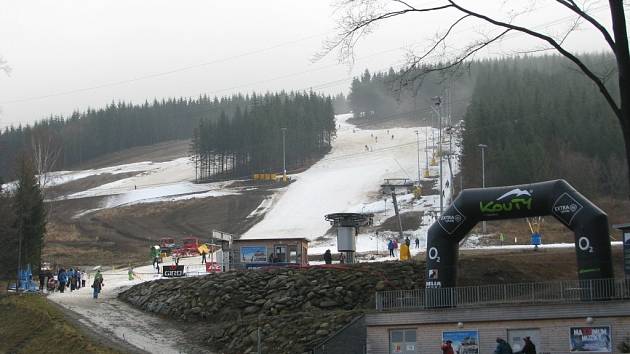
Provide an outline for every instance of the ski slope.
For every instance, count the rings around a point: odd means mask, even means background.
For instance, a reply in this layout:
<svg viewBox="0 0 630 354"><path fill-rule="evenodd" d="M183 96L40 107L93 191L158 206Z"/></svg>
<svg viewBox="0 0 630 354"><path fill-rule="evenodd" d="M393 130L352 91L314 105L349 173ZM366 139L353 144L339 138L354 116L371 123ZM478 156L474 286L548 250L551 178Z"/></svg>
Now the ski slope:
<svg viewBox="0 0 630 354"><path fill-rule="evenodd" d="M306 171L292 176L296 181L290 185L276 198L263 219L242 236L243 239L304 237L313 240L325 234L331 225L323 218L326 214L340 212L381 212L379 205L385 205L379 186L388 178L406 178L417 180L418 155L416 129L420 134L420 167L424 167L426 162L424 151L426 137L431 133L431 128L398 128L374 130L362 130L346 122L351 114L337 115L338 132L331 151L328 155ZM371 150L366 152L366 146ZM390 212L392 207L390 198Z"/></svg>

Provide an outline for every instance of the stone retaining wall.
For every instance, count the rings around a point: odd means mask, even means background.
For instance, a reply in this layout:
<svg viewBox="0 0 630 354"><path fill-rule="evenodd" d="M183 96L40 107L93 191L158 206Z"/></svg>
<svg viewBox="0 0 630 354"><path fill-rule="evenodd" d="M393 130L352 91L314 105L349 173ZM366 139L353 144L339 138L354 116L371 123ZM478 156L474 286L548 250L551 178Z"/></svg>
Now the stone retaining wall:
<svg viewBox="0 0 630 354"><path fill-rule="evenodd" d="M301 353L315 346L358 316L374 308L374 291L379 290L411 289L424 287L424 264L392 262L340 266L336 265L295 269L254 270L212 274L202 277L158 280L137 285L121 293L119 298L146 311L181 320L203 321L209 325L203 339L211 349L224 353L247 353L255 350L259 327L263 345L263 352L284 353Z"/></svg>

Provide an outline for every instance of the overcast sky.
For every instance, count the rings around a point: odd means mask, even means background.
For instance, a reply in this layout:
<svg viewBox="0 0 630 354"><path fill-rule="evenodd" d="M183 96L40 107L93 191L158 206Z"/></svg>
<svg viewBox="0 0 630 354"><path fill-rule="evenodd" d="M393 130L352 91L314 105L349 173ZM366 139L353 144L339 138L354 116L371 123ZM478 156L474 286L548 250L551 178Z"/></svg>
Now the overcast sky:
<svg viewBox="0 0 630 354"><path fill-rule="evenodd" d="M326 93L347 92L352 77L366 69L374 71L401 66L410 47L421 51L439 30L444 30L455 13L439 15L405 15L382 24L358 45L354 65L339 64L334 53L314 63L311 59L322 49L324 39L334 36L336 26L334 1L326 0L177 0L100 0L50 1L6 0L0 7L0 56L8 62L12 70L9 77L0 72L0 126L34 121L52 114L68 115L71 111L102 107L112 101L124 100L139 103L156 98L197 96L203 94L222 96L240 92L314 89ZM514 5L523 10L523 3L532 4L532 12L517 18L516 23L528 25L558 36L571 25L571 15L552 0L525 1L521 0L462 0L463 4L482 9L505 19ZM606 50L605 43L586 23L567 40L566 47L582 52ZM454 52L469 42L472 37L492 30L475 21L462 23L447 50ZM540 44L514 34L481 55L495 56L535 47ZM608 27L606 1L589 1L593 14ZM443 1L419 0L411 3L435 5Z"/></svg>

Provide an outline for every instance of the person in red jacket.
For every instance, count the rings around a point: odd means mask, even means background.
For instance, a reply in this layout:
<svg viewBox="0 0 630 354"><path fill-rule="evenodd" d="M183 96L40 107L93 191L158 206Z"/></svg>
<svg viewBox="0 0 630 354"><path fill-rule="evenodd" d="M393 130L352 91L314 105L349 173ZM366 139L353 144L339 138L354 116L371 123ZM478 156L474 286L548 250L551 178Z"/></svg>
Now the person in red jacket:
<svg viewBox="0 0 630 354"><path fill-rule="evenodd" d="M451 340L447 340L442 344L441 348L442 350L442 354L455 354L454 350L452 346L452 342Z"/></svg>

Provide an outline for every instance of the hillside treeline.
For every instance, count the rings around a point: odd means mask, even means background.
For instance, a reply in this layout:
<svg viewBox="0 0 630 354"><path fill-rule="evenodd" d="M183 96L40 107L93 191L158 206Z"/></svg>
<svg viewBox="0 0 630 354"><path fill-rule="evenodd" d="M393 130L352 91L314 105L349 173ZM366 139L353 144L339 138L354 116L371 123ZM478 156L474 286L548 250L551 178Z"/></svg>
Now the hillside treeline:
<svg viewBox="0 0 630 354"><path fill-rule="evenodd" d="M379 121L392 119L400 114L425 119L432 114L433 97L441 96L446 103L447 96L451 96L451 110L454 116L461 116L469 100L474 80L474 72L463 70L456 72L445 73L432 71L432 67L427 66L414 69L402 69L398 72L391 69L386 72L371 73L367 70L360 76L353 79L348 96L348 105L353 112L354 118Z"/></svg>
<svg viewBox="0 0 630 354"><path fill-rule="evenodd" d="M31 153L35 146L46 145L48 151L57 152L58 157L50 170L57 170L70 168L90 159L109 153L137 146L142 146L175 139L190 139L194 128L198 125L201 118L216 120L223 111L231 115L237 107L244 108L252 102L253 96L234 95L230 97L216 98L201 96L195 99L171 99L144 103L139 105L128 103L113 103L101 109L89 109L83 113L77 112L68 117L56 116L39 121L33 125L7 128L0 133L0 179L8 180L15 177L15 157L22 152Z"/></svg>
<svg viewBox="0 0 630 354"><path fill-rule="evenodd" d="M274 172L281 173L283 165L283 128L285 128L286 159L287 169L294 169L305 165L327 152L336 133L332 99L315 94L311 93L281 93L255 97L255 104L251 104L244 109L237 107L233 112L221 111L218 119L203 119L194 131L192 149L198 181L247 176L252 173Z"/></svg>
<svg viewBox="0 0 630 354"><path fill-rule="evenodd" d="M557 178L564 178L586 195L595 196L609 195L613 196L628 195L623 142L619 124L610 108L595 86L561 56L545 56L475 62L476 82L471 103L465 115L465 131L463 135L462 169L465 187L477 187L481 185L481 158L478 144L487 144L486 157L486 186L518 184ZM600 73L609 75L610 88L614 96L618 91L614 84L616 77L609 69L615 66L611 55L590 55L582 58Z"/></svg>

